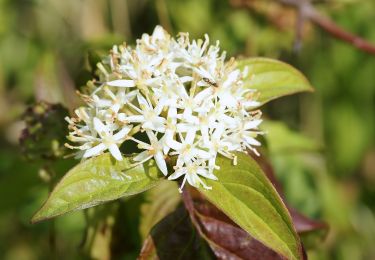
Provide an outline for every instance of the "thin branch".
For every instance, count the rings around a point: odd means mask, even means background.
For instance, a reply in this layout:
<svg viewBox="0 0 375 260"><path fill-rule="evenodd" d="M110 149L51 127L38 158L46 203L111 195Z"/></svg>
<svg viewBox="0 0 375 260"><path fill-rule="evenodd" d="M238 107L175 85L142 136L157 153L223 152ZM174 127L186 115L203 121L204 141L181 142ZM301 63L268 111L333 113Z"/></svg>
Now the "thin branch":
<svg viewBox="0 0 375 260"><path fill-rule="evenodd" d="M283 5L295 8L298 12L299 18L297 22L301 24L301 20L305 21L310 20L310 21L324 30L334 37L348 43L357 48L361 50L370 54L375 55L375 45L358 36L347 31L338 25L328 17L322 14L307 0L274 0ZM251 6L251 2L254 0L230 0L231 3L236 6ZM302 26L300 24L296 26L298 27Z"/></svg>
<svg viewBox="0 0 375 260"><path fill-rule="evenodd" d="M340 27L331 20L315 11L311 16L310 19L316 24L329 33L333 36L344 41L349 43L359 49L370 54L375 55L375 45L369 42L358 36L346 31L342 28Z"/></svg>
<svg viewBox="0 0 375 260"><path fill-rule="evenodd" d="M308 19L336 38L346 42L361 50L371 54L375 55L375 46L362 38L347 31L339 26L329 18L321 14L309 1L303 0L277 0L282 4L296 8L301 11L306 19Z"/></svg>

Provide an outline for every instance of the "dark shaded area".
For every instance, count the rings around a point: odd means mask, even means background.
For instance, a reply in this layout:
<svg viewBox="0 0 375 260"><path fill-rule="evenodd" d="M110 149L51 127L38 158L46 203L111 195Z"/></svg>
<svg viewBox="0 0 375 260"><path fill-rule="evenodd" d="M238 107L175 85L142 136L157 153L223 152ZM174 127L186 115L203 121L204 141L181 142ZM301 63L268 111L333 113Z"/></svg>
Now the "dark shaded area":
<svg viewBox="0 0 375 260"><path fill-rule="evenodd" d="M190 220L188 213L184 207L180 206L177 210L172 213L155 225L145 243L139 256L140 259L153 259L156 255L161 260L178 259L182 259L186 260L191 259L214 259L213 255L206 242L199 236Z"/></svg>

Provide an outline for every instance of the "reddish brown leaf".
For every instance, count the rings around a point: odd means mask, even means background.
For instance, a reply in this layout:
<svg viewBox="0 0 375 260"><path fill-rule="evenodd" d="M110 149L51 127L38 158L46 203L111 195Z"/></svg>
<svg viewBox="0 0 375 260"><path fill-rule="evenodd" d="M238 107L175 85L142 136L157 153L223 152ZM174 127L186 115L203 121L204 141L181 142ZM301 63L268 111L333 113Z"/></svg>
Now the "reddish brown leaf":
<svg viewBox="0 0 375 260"><path fill-rule="evenodd" d="M328 225L324 222L312 219L307 217L300 213L296 210L294 208L288 207L288 209L292 217L293 222L298 233L301 234L318 230L328 230Z"/></svg>
<svg viewBox="0 0 375 260"><path fill-rule="evenodd" d="M238 226L223 213L213 205L203 198L199 193L192 189L185 190L183 196L184 202L190 214L191 219L201 236L206 240L218 259L253 259L278 260L283 259L281 256L253 238L245 231Z"/></svg>
<svg viewBox="0 0 375 260"><path fill-rule="evenodd" d="M177 210L154 227L151 234L145 242L140 255L139 259L174 259L177 257L201 257L202 242L201 237L206 241L217 259L235 259L233 260L248 259L279 260L284 258L258 241L253 238L230 219L222 212L204 198L199 192L191 188L183 191L183 200L186 208L190 216L190 221L185 211ZM292 208L287 208L290 212L295 226L298 233L302 234L318 230L323 230L327 229L327 225L323 222L310 219L301 214ZM278 191L283 197L280 185L277 181L273 173L273 169L263 157L257 159ZM200 236L192 232L194 226ZM303 249L304 259L308 259L305 250ZM204 256L210 258L206 248ZM190 245L186 246L186 241L193 241Z"/></svg>

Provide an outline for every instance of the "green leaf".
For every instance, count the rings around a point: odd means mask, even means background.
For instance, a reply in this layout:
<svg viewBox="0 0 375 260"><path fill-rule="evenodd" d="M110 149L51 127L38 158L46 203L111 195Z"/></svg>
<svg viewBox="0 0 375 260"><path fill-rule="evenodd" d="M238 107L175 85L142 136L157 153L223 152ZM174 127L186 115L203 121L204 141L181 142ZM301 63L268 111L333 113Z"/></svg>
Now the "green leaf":
<svg viewBox="0 0 375 260"><path fill-rule="evenodd" d="M111 155L107 153L100 156L90 159L79 164L68 172L56 186L45 203L32 219L33 223L60 215L65 213L90 207L125 196L133 195L144 191L156 185L162 177L154 161L150 161L142 165L143 164L133 167L131 158L126 158L122 161L117 161L110 156Z"/></svg>
<svg viewBox="0 0 375 260"><path fill-rule="evenodd" d="M219 179L218 181L206 180L207 185L212 186L212 190L207 190L199 188L200 192L204 194L208 200L224 212L230 218L253 237L276 252L282 255L288 259L302 259L302 254L300 241L293 225L288 211L274 187L254 160L249 156L242 153L238 153L238 164L233 166L232 161L226 158L219 157L216 162L221 169L214 172Z"/></svg>
<svg viewBox="0 0 375 260"><path fill-rule="evenodd" d="M307 91L314 91L307 79L300 72L290 65L280 61L266 58L249 58L238 61L238 68L242 70L247 67L249 71L247 78L244 79L244 83L247 88L258 90L259 92L258 101L263 104L279 97Z"/></svg>
<svg viewBox="0 0 375 260"><path fill-rule="evenodd" d="M193 224L198 232L206 241L218 259L256 259L279 260L284 260L285 258L281 256L252 237L244 230L231 221L226 215L206 199L198 192L193 189L194 188L189 188L184 190L183 198L186 208L187 206Z"/></svg>
<svg viewBox="0 0 375 260"><path fill-rule="evenodd" d="M275 154L305 151L306 152L313 152L318 151L323 147L316 142L316 141L290 129L284 123L275 121L265 120L261 123L260 129L267 133L263 136L266 138L268 147L271 153Z"/></svg>

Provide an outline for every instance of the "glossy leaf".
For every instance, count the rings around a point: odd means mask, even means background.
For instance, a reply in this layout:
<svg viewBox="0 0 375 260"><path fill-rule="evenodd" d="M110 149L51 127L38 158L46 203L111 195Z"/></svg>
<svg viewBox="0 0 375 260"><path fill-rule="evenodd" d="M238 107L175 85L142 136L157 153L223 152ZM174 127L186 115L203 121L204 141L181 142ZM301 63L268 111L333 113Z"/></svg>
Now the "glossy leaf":
<svg viewBox="0 0 375 260"><path fill-rule="evenodd" d="M225 213L228 217L256 239L276 252L289 259L302 259L302 249L299 238L295 230L288 211L274 187L256 162L249 156L242 153L238 153L238 164L234 167L231 160L221 157L217 159L217 163L221 168L215 172L220 181L206 180L207 184L212 186L212 190L199 189L209 201Z"/></svg>
<svg viewBox="0 0 375 260"><path fill-rule="evenodd" d="M284 202L288 209L292 218L292 221L296 230L298 234L307 237L310 233L314 233L314 237L324 238L327 233L328 229L328 224L319 220L315 220L303 215L295 209L289 206L287 202ZM285 200L284 193L278 180L277 180L272 167L267 160L263 155L259 156L254 155L252 159L256 160L259 165L263 170L267 177L271 182L283 200Z"/></svg>
<svg viewBox="0 0 375 260"><path fill-rule="evenodd" d="M238 60L238 68L243 69L247 67L249 71L247 78L244 79L245 86L251 89L258 90L259 95L258 100L261 104L267 103L269 101L284 96L307 91L314 91L306 78L300 72L290 65L280 61L266 58L249 58L249 59Z"/></svg>
<svg viewBox="0 0 375 260"><path fill-rule="evenodd" d="M155 163L150 161L142 165L132 166L131 158L126 158L122 161L116 161L108 153L97 157L90 159L79 164L68 172L56 186L43 206L33 217L32 222L36 222L69 212L86 208L91 207L104 202L114 200L124 196L134 195L150 188L157 184L162 177Z"/></svg>
<svg viewBox="0 0 375 260"><path fill-rule="evenodd" d="M186 207L192 207L188 210L195 225L201 235L208 243L218 259L253 259L276 260L284 259L281 256L250 236L247 232L242 229L237 225L222 212L212 204L210 203L201 195L193 189L190 189L183 192L189 192L189 194L184 193L184 200ZM190 199L190 202L185 201Z"/></svg>

